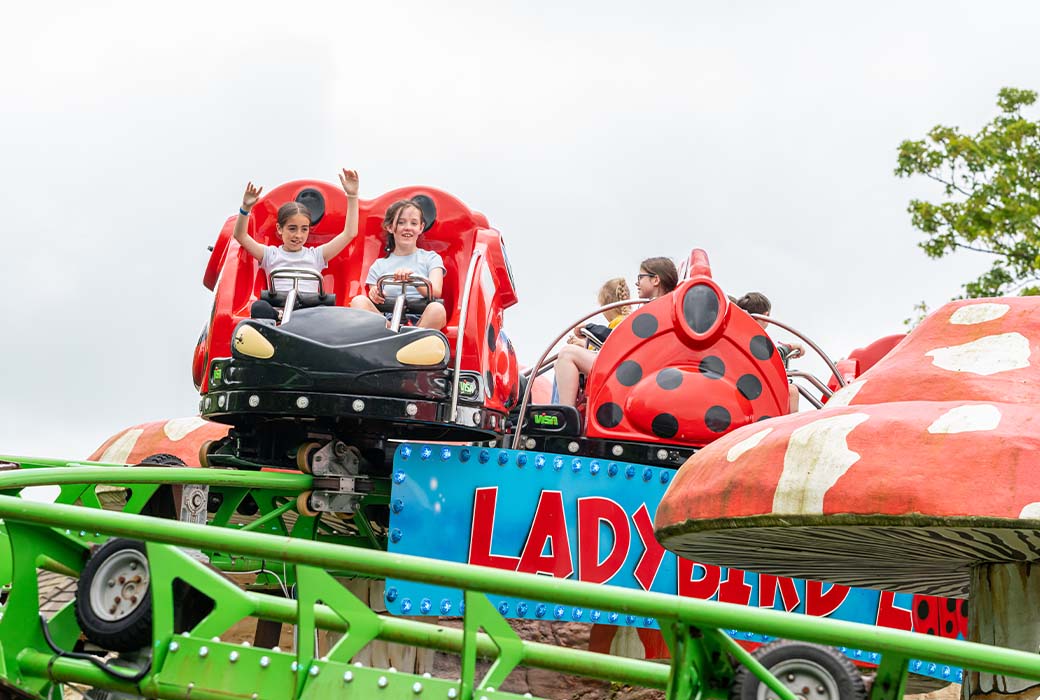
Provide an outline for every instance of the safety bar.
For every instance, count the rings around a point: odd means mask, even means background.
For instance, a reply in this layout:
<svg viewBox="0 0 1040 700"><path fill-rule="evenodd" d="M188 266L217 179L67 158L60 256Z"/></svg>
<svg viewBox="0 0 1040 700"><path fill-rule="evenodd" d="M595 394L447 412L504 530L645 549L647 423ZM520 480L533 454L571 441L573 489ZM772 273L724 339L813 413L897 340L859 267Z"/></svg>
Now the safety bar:
<svg viewBox="0 0 1040 700"><path fill-rule="evenodd" d="M377 288L382 296L386 297L384 286L391 283L400 284L401 292L396 298L389 328L394 333L399 332L404 313L406 302L406 291L409 286L416 288L423 286L426 291L424 296L427 303L433 301L431 281L427 278L419 275L411 275L405 280L396 280L394 274L389 274L378 277L376 284Z"/></svg>
<svg viewBox="0 0 1040 700"><path fill-rule="evenodd" d="M293 284L292 288L288 290L282 316L281 324L285 324L290 321L298 294L298 285L301 280L317 280L319 297L324 297L323 276L311 269L286 267L273 270L269 273L269 287L272 292L276 291L274 282L275 278L287 278L292 280Z"/></svg>
<svg viewBox="0 0 1040 700"><path fill-rule="evenodd" d="M846 386L846 382L840 373L835 364L814 341L802 333L790 326L776 320L768 315L756 314L750 314L755 320L772 324L777 326L791 333L809 345L825 362L836 379L840 387Z"/></svg>
<svg viewBox="0 0 1040 700"><path fill-rule="evenodd" d="M653 301L649 299L631 299L611 303L603 306L585 315L570 325L552 341L533 366L534 377L540 375L540 369L553 348L575 328L582 323L604 311L620 307L640 305ZM516 430L513 436L512 449L520 449L521 430L534 382L530 380L525 388L519 408Z"/></svg>

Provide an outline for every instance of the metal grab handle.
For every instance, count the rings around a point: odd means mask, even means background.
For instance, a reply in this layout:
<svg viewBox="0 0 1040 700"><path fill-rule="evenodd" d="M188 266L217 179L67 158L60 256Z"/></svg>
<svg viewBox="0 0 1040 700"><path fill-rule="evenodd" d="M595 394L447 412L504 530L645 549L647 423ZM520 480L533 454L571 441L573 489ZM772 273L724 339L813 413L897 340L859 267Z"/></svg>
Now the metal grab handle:
<svg viewBox="0 0 1040 700"><path fill-rule="evenodd" d="M788 377L802 378L810 382L816 388L820 391L822 395L829 398L833 393L821 380L811 373L795 370L788 370L787 373Z"/></svg>
<svg viewBox="0 0 1040 700"><path fill-rule="evenodd" d="M401 295L403 296L409 286L417 289L421 286L425 288L424 300L431 303L434 299L432 292L432 283L428 278L418 275L411 275L405 280L396 280L394 274L387 274L379 277L376 282L376 286L382 296L385 298L384 286L389 283L398 284L401 286Z"/></svg>
<svg viewBox="0 0 1040 700"><path fill-rule="evenodd" d="M399 332L404 315L406 300L406 291L408 287L417 288L421 286L425 287L424 299L428 303L433 301L431 281L427 278L419 275L411 275L405 280L397 280L394 274L387 274L379 277L376 282L376 286L381 296L386 297L384 289L386 284L399 284L401 288L400 294L396 297L389 328L394 333Z"/></svg>
<svg viewBox="0 0 1040 700"><path fill-rule="evenodd" d="M275 278L285 278L293 280L292 288L288 290L282 316L281 324L285 324L290 321L299 291L298 287L301 280L313 280L317 282L319 297L324 298L325 294L323 284L324 279L321 274L311 269L286 267L273 270L268 274L269 282L269 287L272 292L277 292L274 282Z"/></svg>

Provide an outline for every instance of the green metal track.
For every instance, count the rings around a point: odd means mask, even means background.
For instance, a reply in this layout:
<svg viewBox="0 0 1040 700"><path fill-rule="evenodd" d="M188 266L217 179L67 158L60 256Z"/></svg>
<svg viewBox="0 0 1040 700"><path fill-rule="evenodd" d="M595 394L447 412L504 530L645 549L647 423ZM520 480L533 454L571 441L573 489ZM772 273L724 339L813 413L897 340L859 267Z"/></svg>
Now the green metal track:
<svg viewBox="0 0 1040 700"><path fill-rule="evenodd" d="M665 690L667 698L728 698L734 662L745 665L781 698L792 700L795 696L721 630L734 628L783 638L878 651L883 655L871 700L901 698L909 657L1040 681L1040 656L966 642L754 608L462 565L307 539L240 528L204 526L89 507L36 502L0 494L0 511L9 541L10 591L0 621L0 678L18 697L61 698L61 683L80 683L143 697L186 698L489 698L517 697L495 689L518 664ZM113 535L146 542L152 599L151 667L138 682L121 681L88 660L52 652L39 625L38 569L80 575L92 545ZM656 618L671 650L672 666L520 641L492 603L495 595L554 600L561 603ZM82 484L203 484L245 491L294 492L309 487L309 476L278 473L143 467L63 466L16 459L9 461L42 466L0 472L0 493L13 493L29 485L60 484L65 498ZM329 573L345 571L446 585L467 590L463 630L453 630L430 623L376 615ZM462 672L459 680L429 678L351 665L350 658L374 638L458 653ZM230 559L273 561L295 572L296 600L240 588L218 571L187 554L182 548L218 552ZM237 622L252 617L297 625L298 639L311 640L317 628L345 634L322 658L308 642L291 652L235 645L219 640ZM175 581L185 582L214 601L213 611L183 635L174 634ZM48 620L49 632L58 648L70 650L81 635L71 604ZM483 678L476 675L477 656L496 660Z"/></svg>

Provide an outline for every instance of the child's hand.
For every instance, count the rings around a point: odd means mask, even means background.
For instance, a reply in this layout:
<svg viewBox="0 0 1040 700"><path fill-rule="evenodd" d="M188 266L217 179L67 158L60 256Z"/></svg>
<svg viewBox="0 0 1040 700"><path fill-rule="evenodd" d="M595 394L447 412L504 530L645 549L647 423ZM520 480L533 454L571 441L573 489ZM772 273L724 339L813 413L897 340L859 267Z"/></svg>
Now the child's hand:
<svg viewBox="0 0 1040 700"><path fill-rule="evenodd" d="M357 172L354 170L348 170L344 168L339 176L342 188L347 195L351 197L354 197L358 195L359 187L359 180Z"/></svg>
<svg viewBox="0 0 1040 700"><path fill-rule="evenodd" d="M373 285L370 289L369 294L369 298L376 304L381 304L385 301L385 297L380 292L378 285Z"/></svg>
<svg viewBox="0 0 1040 700"><path fill-rule="evenodd" d="M797 343L790 343L791 351L789 358L792 359L800 358L805 356L805 349L801 344Z"/></svg>
<svg viewBox="0 0 1040 700"><path fill-rule="evenodd" d="M405 268L401 268L394 272L394 280L398 282L403 282L408 280L413 273L413 271L409 269Z"/></svg>
<svg viewBox="0 0 1040 700"><path fill-rule="evenodd" d="M242 208L247 211L251 210L258 200L263 188L254 186L253 183L249 182L244 193L242 203Z"/></svg>

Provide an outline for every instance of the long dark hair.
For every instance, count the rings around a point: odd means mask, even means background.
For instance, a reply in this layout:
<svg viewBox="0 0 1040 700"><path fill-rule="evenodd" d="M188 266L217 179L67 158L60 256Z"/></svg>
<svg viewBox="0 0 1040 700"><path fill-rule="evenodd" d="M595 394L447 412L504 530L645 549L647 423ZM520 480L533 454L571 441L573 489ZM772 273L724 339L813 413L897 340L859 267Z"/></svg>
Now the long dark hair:
<svg viewBox="0 0 1040 700"><path fill-rule="evenodd" d="M662 289L661 293L666 294L674 290L678 283L678 272L674 263L670 258L664 257L651 257L642 261L640 268L645 271L658 277Z"/></svg>
<svg viewBox="0 0 1040 700"><path fill-rule="evenodd" d="M396 201L389 206L384 217L383 228L387 235L387 239L384 249L388 255L392 253L395 248L395 243L393 235L391 231L396 224L403 210L409 206L415 207L419 211L422 227L425 230L427 224L423 210L419 203L414 199L409 198Z"/></svg>

